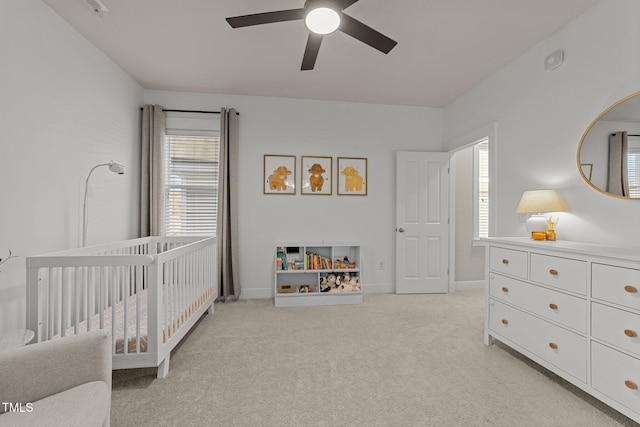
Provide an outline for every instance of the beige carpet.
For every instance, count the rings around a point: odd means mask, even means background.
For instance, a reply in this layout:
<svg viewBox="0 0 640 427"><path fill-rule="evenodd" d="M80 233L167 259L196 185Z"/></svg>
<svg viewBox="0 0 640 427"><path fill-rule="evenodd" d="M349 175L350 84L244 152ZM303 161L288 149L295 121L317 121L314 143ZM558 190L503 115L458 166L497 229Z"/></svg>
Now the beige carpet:
<svg viewBox="0 0 640 427"><path fill-rule="evenodd" d="M250 300L216 304L214 315L204 317L172 355L169 376L163 380L155 380L155 369L139 369L113 372L112 426L528 426L604 426L637 425L581 391L500 344L487 347L483 344L483 291L473 290L443 295L365 295L364 305L303 308L274 308L272 300Z"/></svg>

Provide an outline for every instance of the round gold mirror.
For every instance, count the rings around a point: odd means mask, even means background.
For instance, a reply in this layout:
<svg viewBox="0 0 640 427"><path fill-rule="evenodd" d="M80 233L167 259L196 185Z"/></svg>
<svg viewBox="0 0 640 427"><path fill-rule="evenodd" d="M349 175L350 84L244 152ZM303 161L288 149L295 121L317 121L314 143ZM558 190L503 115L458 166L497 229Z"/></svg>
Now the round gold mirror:
<svg viewBox="0 0 640 427"><path fill-rule="evenodd" d="M610 196L628 199L640 199L640 91L620 100L600 114L588 127L581 138L577 153L577 163L582 178L594 189Z"/></svg>

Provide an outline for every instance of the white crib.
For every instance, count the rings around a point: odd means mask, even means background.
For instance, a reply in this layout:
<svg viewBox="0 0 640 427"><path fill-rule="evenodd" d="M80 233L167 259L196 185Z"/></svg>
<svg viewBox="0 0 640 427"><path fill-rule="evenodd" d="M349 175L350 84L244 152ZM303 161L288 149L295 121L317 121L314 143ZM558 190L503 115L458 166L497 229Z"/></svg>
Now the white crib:
<svg viewBox="0 0 640 427"><path fill-rule="evenodd" d="M217 293L217 247L215 237L148 237L110 244L27 257L27 328L34 331L37 342L44 341L97 329L109 328L112 332L113 369L158 367L157 378L164 378L168 372L171 351L206 311L212 314Z"/></svg>

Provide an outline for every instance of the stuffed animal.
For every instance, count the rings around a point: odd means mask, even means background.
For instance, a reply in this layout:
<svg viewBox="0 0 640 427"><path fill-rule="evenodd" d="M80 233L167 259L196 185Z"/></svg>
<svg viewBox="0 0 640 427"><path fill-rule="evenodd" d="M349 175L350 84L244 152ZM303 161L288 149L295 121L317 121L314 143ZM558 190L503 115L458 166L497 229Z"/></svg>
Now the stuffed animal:
<svg viewBox="0 0 640 427"><path fill-rule="evenodd" d="M311 175L309 179L310 186L312 192L318 191L322 191L322 189L324 182L324 178L322 174L326 172L320 164L316 163L311 166L311 167L308 171Z"/></svg>
<svg viewBox="0 0 640 427"><path fill-rule="evenodd" d="M330 288L334 289L337 287L336 284L336 277L334 274L330 274L327 278L327 281Z"/></svg>
<svg viewBox="0 0 640 427"><path fill-rule="evenodd" d="M286 166L278 166L274 171L268 178L269 184L271 190L281 191L285 191L287 186L285 185L289 175L291 175L292 171L288 170Z"/></svg>
<svg viewBox="0 0 640 427"><path fill-rule="evenodd" d="M363 177L359 175L357 170L351 166L344 168L341 174L345 175L345 192L358 191L362 191L363 184L364 182Z"/></svg>
<svg viewBox="0 0 640 427"><path fill-rule="evenodd" d="M329 292L331 289L328 279L326 276L321 276L320 279L321 279L320 284L320 292Z"/></svg>
<svg viewBox="0 0 640 427"><path fill-rule="evenodd" d="M351 291L356 291L360 290L360 285L358 282L358 278L354 276L350 280Z"/></svg>

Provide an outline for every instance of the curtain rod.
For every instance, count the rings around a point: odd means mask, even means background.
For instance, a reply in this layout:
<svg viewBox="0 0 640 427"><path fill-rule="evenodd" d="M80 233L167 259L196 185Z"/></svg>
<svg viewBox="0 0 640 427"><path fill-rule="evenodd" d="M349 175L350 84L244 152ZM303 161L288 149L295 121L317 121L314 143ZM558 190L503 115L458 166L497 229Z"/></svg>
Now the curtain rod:
<svg viewBox="0 0 640 427"><path fill-rule="evenodd" d="M161 111L165 112L169 112L190 113L211 114L220 114L220 111L213 111L193 110L173 109L164 109ZM241 114L238 112L236 112L236 116L237 115ZM143 110L142 106L139 110Z"/></svg>

